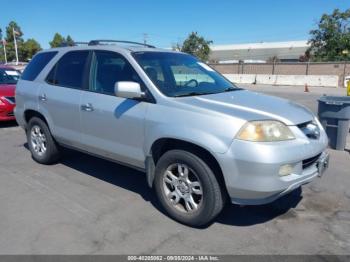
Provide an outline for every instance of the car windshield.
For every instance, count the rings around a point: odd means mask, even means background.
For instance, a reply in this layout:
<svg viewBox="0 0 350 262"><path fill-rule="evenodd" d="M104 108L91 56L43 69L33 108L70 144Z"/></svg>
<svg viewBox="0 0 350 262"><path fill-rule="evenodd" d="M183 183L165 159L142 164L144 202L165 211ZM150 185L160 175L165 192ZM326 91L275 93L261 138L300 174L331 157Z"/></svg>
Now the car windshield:
<svg viewBox="0 0 350 262"><path fill-rule="evenodd" d="M148 76L161 92L167 96L174 97L188 96L212 94L237 90L239 89L213 69L193 56L181 53L169 52L134 52L133 56Z"/></svg>
<svg viewBox="0 0 350 262"><path fill-rule="evenodd" d="M16 84L20 77L20 75L19 71L12 69L0 69L0 84Z"/></svg>

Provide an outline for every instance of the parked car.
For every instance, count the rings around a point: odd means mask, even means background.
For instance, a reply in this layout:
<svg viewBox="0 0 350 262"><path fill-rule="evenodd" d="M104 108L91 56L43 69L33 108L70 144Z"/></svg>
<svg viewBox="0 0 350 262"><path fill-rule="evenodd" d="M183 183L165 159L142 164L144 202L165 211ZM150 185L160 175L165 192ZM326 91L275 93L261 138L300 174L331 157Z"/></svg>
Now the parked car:
<svg viewBox="0 0 350 262"><path fill-rule="evenodd" d="M65 47L41 51L30 62L17 85L15 114L18 122L26 131L30 151L34 160L43 164L50 164L59 160L61 147L71 148L133 167L145 172L149 186L154 188L162 207L174 219L188 225L199 226L207 224L219 214L227 200L234 204L253 205L269 203L321 175L328 165L327 136L316 116L306 108L287 100L251 92L237 87L209 66L190 55L133 43L104 44L96 39L85 46Z"/></svg>
<svg viewBox="0 0 350 262"><path fill-rule="evenodd" d="M18 71L11 67L3 65L0 65L0 121L8 121L15 120L14 112L15 102L15 90L16 84L20 76L20 74Z"/></svg>

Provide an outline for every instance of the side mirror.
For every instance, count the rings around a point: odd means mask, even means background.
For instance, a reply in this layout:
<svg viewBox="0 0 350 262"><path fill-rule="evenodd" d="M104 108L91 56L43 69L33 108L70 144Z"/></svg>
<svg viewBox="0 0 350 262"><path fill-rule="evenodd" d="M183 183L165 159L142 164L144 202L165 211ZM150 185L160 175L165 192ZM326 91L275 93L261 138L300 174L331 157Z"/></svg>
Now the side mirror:
<svg viewBox="0 0 350 262"><path fill-rule="evenodd" d="M145 94L141 90L140 84L136 82L126 81L115 82L115 95L118 97L127 98L129 99L140 98L144 97Z"/></svg>

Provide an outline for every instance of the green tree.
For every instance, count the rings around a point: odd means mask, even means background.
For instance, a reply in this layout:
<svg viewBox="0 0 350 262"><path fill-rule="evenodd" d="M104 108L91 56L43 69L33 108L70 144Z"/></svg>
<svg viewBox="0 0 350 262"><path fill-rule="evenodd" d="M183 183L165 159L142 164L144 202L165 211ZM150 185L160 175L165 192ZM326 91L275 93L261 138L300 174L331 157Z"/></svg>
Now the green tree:
<svg viewBox="0 0 350 262"><path fill-rule="evenodd" d="M23 49L22 51L26 61L30 60L37 52L41 50L41 46L40 45L35 39L31 38L24 42Z"/></svg>
<svg viewBox="0 0 350 262"><path fill-rule="evenodd" d="M209 57L210 51L210 46L213 42L210 40L206 40L203 36L199 36L197 32L192 32L182 44L183 45L177 44L173 49L180 50L180 51L188 53L197 57L203 61L207 61Z"/></svg>
<svg viewBox="0 0 350 262"><path fill-rule="evenodd" d="M25 42L23 38L23 33L19 25L15 21L11 21L6 28L5 36L6 44L6 48L7 60L10 62L15 61L16 58L15 53L14 37L13 30L15 30L15 35L17 44L19 61L25 62L31 59L33 55L41 49L40 44L34 39L29 39ZM1 45L0 57L0 61L4 61L3 49Z"/></svg>
<svg viewBox="0 0 350 262"><path fill-rule="evenodd" d="M323 14L318 24L318 28L310 31L311 38L309 41L310 47L308 51L310 52L313 61L340 61L349 60L350 56L350 8L343 12L338 9L335 9L332 14Z"/></svg>
<svg viewBox="0 0 350 262"><path fill-rule="evenodd" d="M5 40L8 42L14 42L13 33L13 28L18 34L17 33L16 37L17 42L23 42L23 37L22 39L23 33L20 27L15 21L11 21L7 27L6 28L6 35Z"/></svg>
<svg viewBox="0 0 350 262"><path fill-rule="evenodd" d="M25 58L23 54L23 45L24 41L22 35L23 37L23 33L20 27L15 21L11 21L6 28L6 34L5 38L6 42L7 42L6 47L7 58L9 62L14 61L15 61L16 57L15 52L14 38L13 31L17 32L16 37L17 46L19 61L25 61Z"/></svg>
<svg viewBox="0 0 350 262"><path fill-rule="evenodd" d="M60 34L59 33L55 33L55 34L52 41L50 42L49 43L51 47L52 48L59 47L66 43L66 39Z"/></svg>
<svg viewBox="0 0 350 262"><path fill-rule="evenodd" d="M69 34L66 39L66 44L69 46L74 46L74 41Z"/></svg>

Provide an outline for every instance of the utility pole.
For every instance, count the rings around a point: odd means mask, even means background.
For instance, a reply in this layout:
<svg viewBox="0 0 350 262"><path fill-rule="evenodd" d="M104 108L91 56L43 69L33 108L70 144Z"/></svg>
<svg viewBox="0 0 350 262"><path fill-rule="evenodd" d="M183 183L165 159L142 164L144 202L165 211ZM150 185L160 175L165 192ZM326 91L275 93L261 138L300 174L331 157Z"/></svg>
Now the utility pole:
<svg viewBox="0 0 350 262"><path fill-rule="evenodd" d="M143 35L143 39L145 46L147 43L148 35L149 34L145 33Z"/></svg>

